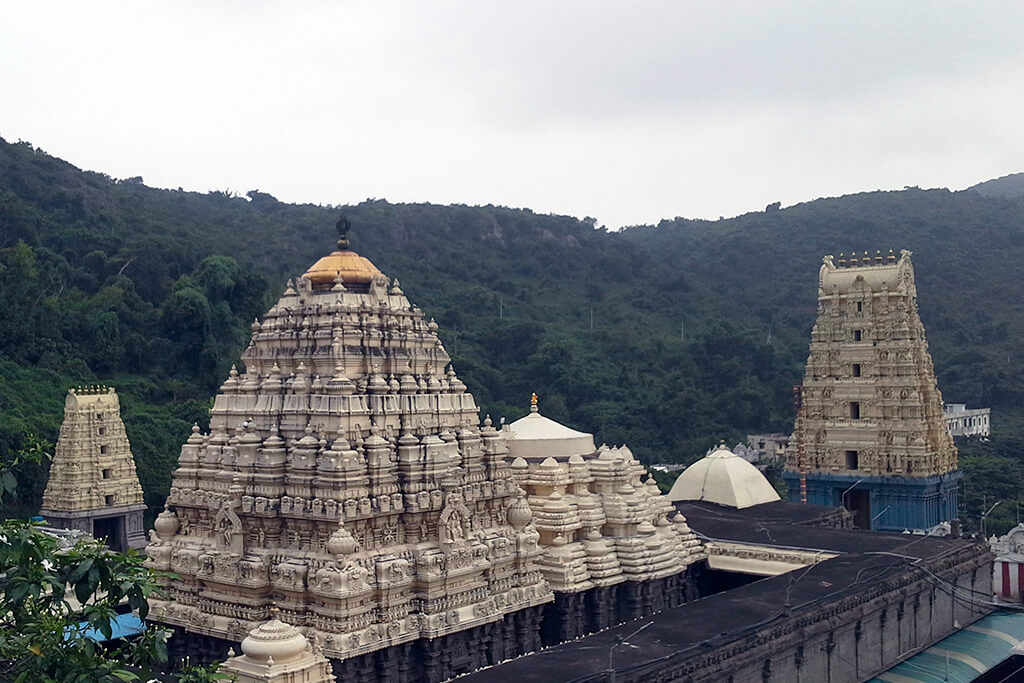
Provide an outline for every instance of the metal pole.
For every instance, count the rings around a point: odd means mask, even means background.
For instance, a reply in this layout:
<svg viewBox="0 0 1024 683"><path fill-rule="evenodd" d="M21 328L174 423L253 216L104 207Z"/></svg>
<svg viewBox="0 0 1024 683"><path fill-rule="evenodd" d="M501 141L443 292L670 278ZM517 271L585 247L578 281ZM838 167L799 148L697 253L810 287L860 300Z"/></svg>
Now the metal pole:
<svg viewBox="0 0 1024 683"><path fill-rule="evenodd" d="M794 402L796 410L795 431L797 442L798 466L800 486L800 499L802 504L807 504L807 487L806 476L807 468L806 463L805 436L803 428L804 424L803 393L804 389L803 385L793 386L794 398Z"/></svg>
<svg viewBox="0 0 1024 683"><path fill-rule="evenodd" d="M987 539L986 520L989 514L1003 501L999 500L990 507L982 516L981 521L982 539L985 540Z"/></svg>
<svg viewBox="0 0 1024 683"><path fill-rule="evenodd" d="M616 672L613 665L613 653L615 648L623 644L629 644L628 640L638 634L645 629L654 624L654 622L652 621L642 626L632 633L622 638L617 637L615 643L609 648L608 673L607 680L611 683L615 683L616 676Z"/></svg>
<svg viewBox="0 0 1024 683"><path fill-rule="evenodd" d="M843 492L841 496L841 503L844 508L849 509L846 505L846 496L848 492L854 488L864 480L858 479L856 482L845 490Z"/></svg>

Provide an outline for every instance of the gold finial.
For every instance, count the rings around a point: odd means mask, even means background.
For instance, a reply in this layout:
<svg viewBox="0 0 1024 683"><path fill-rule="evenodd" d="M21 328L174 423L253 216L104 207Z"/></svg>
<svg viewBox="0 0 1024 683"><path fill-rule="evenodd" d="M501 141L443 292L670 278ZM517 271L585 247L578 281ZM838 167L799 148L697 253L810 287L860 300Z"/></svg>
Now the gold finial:
<svg viewBox="0 0 1024 683"><path fill-rule="evenodd" d="M538 396L535 392L531 394L531 412L535 413L539 411L538 404Z"/></svg>

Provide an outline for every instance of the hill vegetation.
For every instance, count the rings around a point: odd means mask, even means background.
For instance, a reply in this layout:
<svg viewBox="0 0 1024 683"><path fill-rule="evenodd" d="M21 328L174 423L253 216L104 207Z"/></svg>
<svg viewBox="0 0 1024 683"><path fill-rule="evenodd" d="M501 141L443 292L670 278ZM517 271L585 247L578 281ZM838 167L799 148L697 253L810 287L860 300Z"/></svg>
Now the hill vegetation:
<svg viewBox="0 0 1024 683"><path fill-rule="evenodd" d="M749 433L792 429L791 386L800 383L815 311L817 268L824 253L912 248L921 304L941 388L948 400L994 408L996 430L1014 438L1024 420L1024 363L1014 343L1024 332L1018 275L1024 250L1024 200L945 190L877 192L816 201L712 222L680 219L608 233L591 218L579 219L496 206L392 204L380 199L343 207L286 204L257 189L242 197L149 188L138 178L123 180L81 170L26 143L0 144L0 415L0 456L26 444L30 434L55 441L66 389L78 382L116 385L149 505L161 505L179 449L193 421L204 425L211 397L246 343L249 323L275 301L287 280L333 247L333 225L342 210L353 221L353 247L392 277L399 276L409 297L436 319L459 372L487 413L515 420L526 412L529 394L537 391L545 415L595 433L599 442L626 443L646 462L693 460L721 437L734 442ZM43 477L38 471L21 481L26 512L36 507Z"/></svg>

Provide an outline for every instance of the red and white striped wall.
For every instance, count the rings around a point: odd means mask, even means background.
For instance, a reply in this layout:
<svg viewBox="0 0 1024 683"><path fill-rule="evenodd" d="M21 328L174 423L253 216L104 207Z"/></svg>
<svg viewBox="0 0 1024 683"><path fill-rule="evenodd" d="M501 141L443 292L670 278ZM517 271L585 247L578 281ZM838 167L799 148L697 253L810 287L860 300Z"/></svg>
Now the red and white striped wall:
<svg viewBox="0 0 1024 683"><path fill-rule="evenodd" d="M1024 602L1022 595L1022 588L1024 588L1024 563L1004 558L997 558L993 563L993 588L997 596L1006 601L1019 602Z"/></svg>

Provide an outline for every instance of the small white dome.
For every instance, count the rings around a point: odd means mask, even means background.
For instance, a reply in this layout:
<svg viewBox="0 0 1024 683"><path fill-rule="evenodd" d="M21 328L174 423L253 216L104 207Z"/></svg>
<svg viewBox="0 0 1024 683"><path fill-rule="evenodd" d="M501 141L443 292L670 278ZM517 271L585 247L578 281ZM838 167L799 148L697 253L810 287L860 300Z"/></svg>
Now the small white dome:
<svg viewBox="0 0 1024 683"><path fill-rule="evenodd" d="M721 444L715 451L684 470L677 479L668 495L670 501L705 501L740 509L764 503L781 500L779 495L757 468Z"/></svg>
<svg viewBox="0 0 1024 683"><path fill-rule="evenodd" d="M534 405L531 414L508 425L513 437L508 444L510 458L522 457L528 460L541 460L549 457L564 458L575 455L590 455L596 451L592 434L579 432L540 415Z"/></svg>
<svg viewBox="0 0 1024 683"><path fill-rule="evenodd" d="M277 610L272 608L272 618L251 631L241 644L242 651L249 658L263 662L272 656L276 662L288 661L306 651L308 647L308 642L302 633L292 626L281 621L276 618Z"/></svg>

